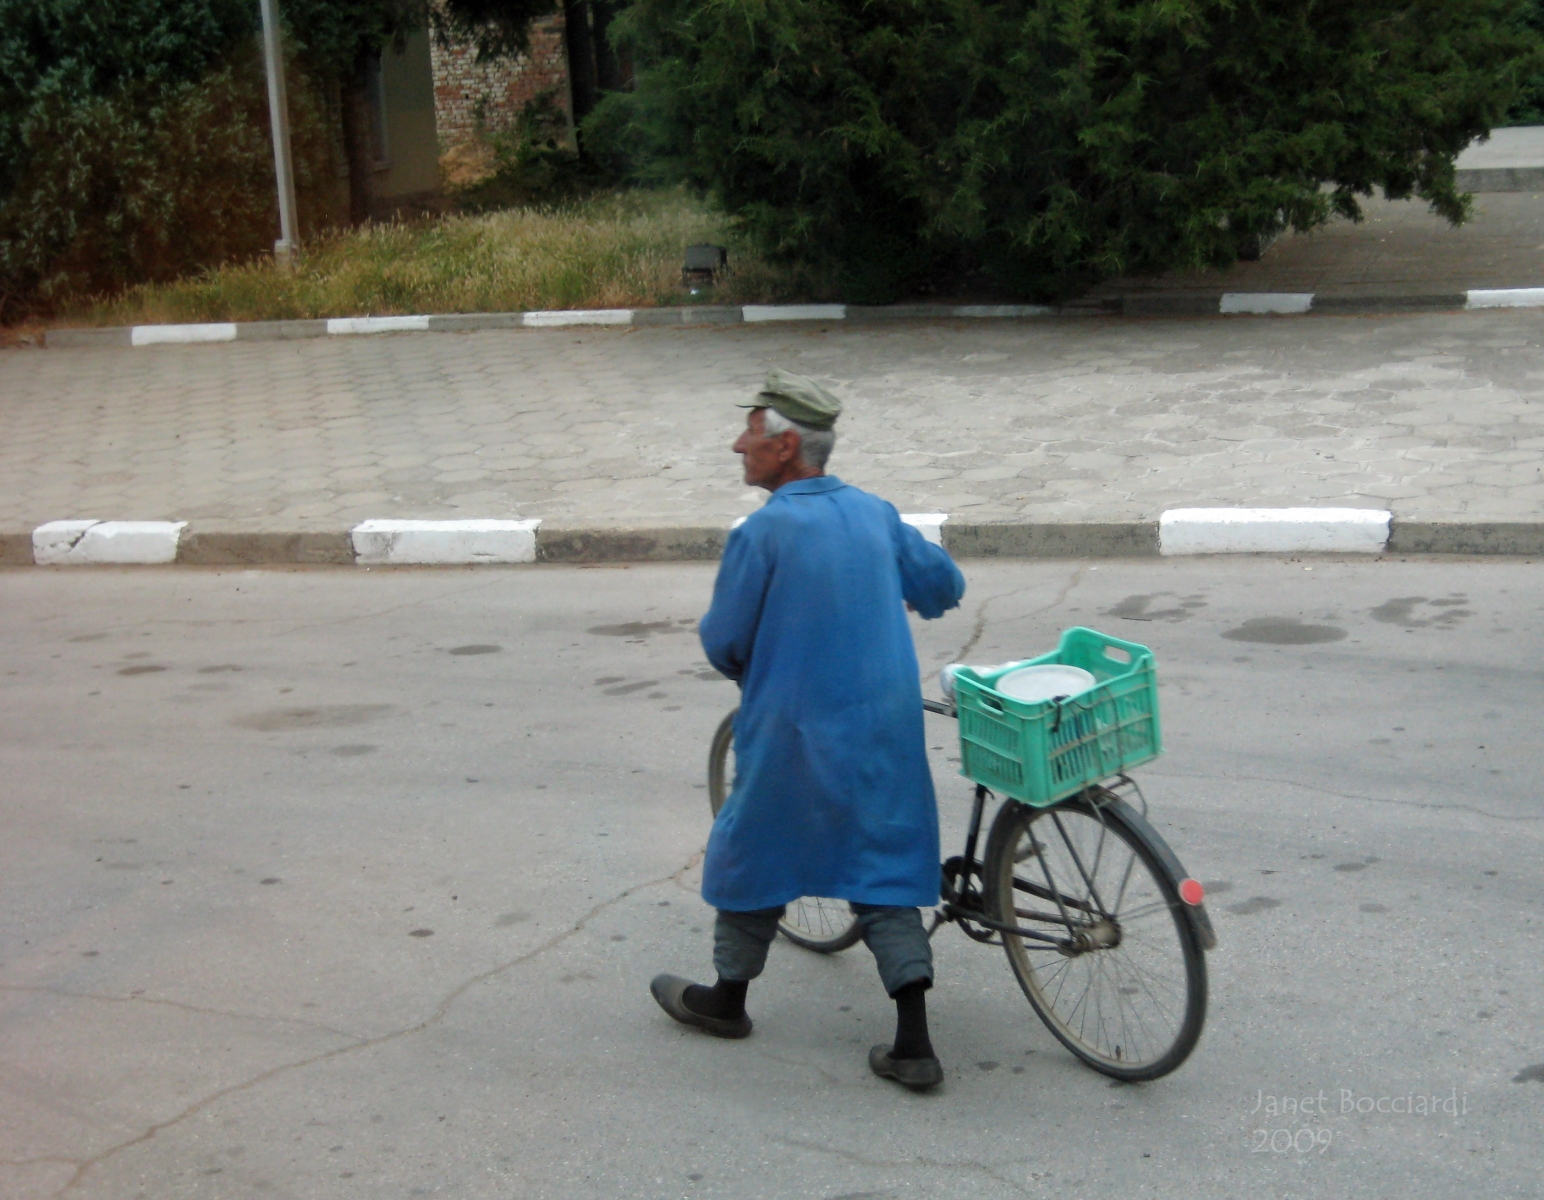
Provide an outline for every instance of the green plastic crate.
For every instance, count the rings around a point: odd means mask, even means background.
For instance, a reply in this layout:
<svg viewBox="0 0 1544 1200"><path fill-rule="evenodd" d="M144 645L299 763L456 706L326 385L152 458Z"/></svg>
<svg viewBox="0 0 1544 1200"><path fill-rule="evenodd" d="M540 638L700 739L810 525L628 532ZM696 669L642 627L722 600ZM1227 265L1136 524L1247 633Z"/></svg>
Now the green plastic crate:
<svg viewBox="0 0 1544 1200"><path fill-rule="evenodd" d="M954 680L961 749L961 774L1003 795L1042 808L1157 756L1162 749L1154 658L1149 648L1077 626L1063 632L1058 649L1050 654L982 672L962 667ZM1094 674L1097 686L1057 702L1028 703L995 691L995 682L1008 671L1025 665L1054 664L1077 666Z"/></svg>

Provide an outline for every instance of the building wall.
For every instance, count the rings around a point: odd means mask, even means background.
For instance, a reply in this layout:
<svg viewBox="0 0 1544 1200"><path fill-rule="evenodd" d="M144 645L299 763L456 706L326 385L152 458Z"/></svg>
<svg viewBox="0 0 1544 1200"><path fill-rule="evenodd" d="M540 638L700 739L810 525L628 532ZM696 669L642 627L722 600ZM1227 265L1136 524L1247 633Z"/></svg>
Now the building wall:
<svg viewBox="0 0 1544 1200"><path fill-rule="evenodd" d="M382 107L385 127L384 169L378 168L376 187L379 200L425 196L439 189L439 150L436 125L436 99L431 63L431 36L423 31L408 36L401 54L388 47L381 56Z"/></svg>
<svg viewBox="0 0 1544 1200"><path fill-rule="evenodd" d="M430 47L433 79L434 107L440 147L444 150L475 139L480 129L496 130L511 124L525 105L546 90L554 91L557 104L568 113L570 104L563 39L563 16L559 13L534 23L528 55L489 64L477 64L474 48L460 43L447 48L435 42Z"/></svg>

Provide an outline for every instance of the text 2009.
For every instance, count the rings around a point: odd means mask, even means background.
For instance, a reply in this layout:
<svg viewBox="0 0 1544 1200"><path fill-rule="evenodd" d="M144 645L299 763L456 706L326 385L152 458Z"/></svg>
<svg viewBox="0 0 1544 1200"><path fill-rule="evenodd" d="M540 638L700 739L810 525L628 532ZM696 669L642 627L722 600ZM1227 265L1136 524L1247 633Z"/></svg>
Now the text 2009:
<svg viewBox="0 0 1544 1200"><path fill-rule="evenodd" d="M1306 1154L1313 1152L1324 1153L1333 1141L1333 1130L1326 1128L1317 1129L1304 1127L1295 1131L1287 1129L1253 1131L1251 1152L1283 1154L1291 1153Z"/></svg>

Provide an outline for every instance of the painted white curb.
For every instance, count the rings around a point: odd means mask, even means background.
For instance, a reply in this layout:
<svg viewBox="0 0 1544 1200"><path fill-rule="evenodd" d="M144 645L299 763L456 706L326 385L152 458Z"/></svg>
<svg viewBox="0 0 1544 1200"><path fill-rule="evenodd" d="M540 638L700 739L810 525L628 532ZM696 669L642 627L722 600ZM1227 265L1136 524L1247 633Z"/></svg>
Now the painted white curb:
<svg viewBox="0 0 1544 1200"><path fill-rule="evenodd" d="M1470 309L1544 306L1544 288L1518 288L1514 289L1492 289L1470 290L1466 294L1466 308Z"/></svg>
<svg viewBox="0 0 1544 1200"><path fill-rule="evenodd" d="M747 305L742 307L742 319L748 323L780 321L817 320L841 320L846 318L848 308L843 304L786 305L770 306Z"/></svg>
<svg viewBox="0 0 1544 1200"><path fill-rule="evenodd" d="M947 521L949 513L928 513L926 514L901 514L902 521L918 530L926 540L936 545L942 546L941 530L943 523Z"/></svg>
<svg viewBox="0 0 1544 1200"><path fill-rule="evenodd" d="M1221 299L1219 310L1221 314L1303 314L1309 312L1312 306L1314 294L1284 293L1224 293Z"/></svg>
<svg viewBox="0 0 1544 1200"><path fill-rule="evenodd" d="M430 318L426 315L332 318L327 320L327 331L329 335L364 335L395 332L428 331Z"/></svg>
<svg viewBox="0 0 1544 1200"><path fill-rule="evenodd" d="M522 314L522 326L536 328L545 328L582 325L626 325L631 323L634 310L622 309L605 309L601 310L570 310L530 311Z"/></svg>
<svg viewBox="0 0 1544 1200"><path fill-rule="evenodd" d="M164 325L144 325L131 327L131 345L138 347L159 344L184 344L235 341L237 334L236 323L209 323L205 324Z"/></svg>
<svg viewBox="0 0 1544 1200"><path fill-rule="evenodd" d="M32 534L34 561L39 565L114 564L163 564L175 561L179 539L186 522L66 520L47 523L35 529Z"/></svg>
<svg viewBox="0 0 1544 1200"><path fill-rule="evenodd" d="M1167 555L1230 553L1381 553L1387 544L1392 513L1382 510L1335 508L1195 508L1163 511L1159 524L1160 554Z"/></svg>
<svg viewBox="0 0 1544 1200"><path fill-rule="evenodd" d="M375 519L362 522L350 532L358 565L400 564L532 563L536 557L536 531L541 523L540 519L516 520L481 519L467 520L413 520Z"/></svg>

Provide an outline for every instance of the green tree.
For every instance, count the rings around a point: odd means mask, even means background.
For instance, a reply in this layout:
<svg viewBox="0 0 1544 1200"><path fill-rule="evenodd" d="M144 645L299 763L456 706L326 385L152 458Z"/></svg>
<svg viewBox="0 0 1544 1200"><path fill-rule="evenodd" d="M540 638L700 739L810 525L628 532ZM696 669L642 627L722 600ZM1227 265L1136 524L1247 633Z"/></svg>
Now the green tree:
<svg viewBox="0 0 1544 1200"><path fill-rule="evenodd" d="M0 319L9 319L73 290L114 288L146 278L158 278L250 251L254 230L272 224L272 162L261 104L261 69L254 54L255 5L239 0L0 0Z"/></svg>
<svg viewBox="0 0 1544 1200"><path fill-rule="evenodd" d="M238 40L254 33L257 11L251 0L58 0L0 0L0 201L8 195L27 167L26 129L46 109L105 99L134 84L162 91L203 78Z"/></svg>
<svg viewBox="0 0 1544 1200"><path fill-rule="evenodd" d="M1524 83L1520 94L1507 115L1505 124L1514 126L1544 124L1544 70L1540 70ZM1538 0L1528 0L1524 7L1523 19L1528 27L1538 35L1544 36L1544 5Z"/></svg>
<svg viewBox="0 0 1544 1200"><path fill-rule="evenodd" d="M1525 24L1531 0L997 0L636 0L614 27L639 69L634 93L608 96L589 122L592 133L649 179L685 179L714 195L775 253L838 263L853 297L888 298L948 263L979 267L1022 294L1057 297L1110 273L1227 264L1243 239L1285 227L1307 230L1337 215L1359 217L1359 199L1379 188L1395 199L1418 195L1451 222L1464 220L1469 201L1455 189L1454 158L1472 138L1500 122L1526 78L1541 68L1540 38Z"/></svg>

